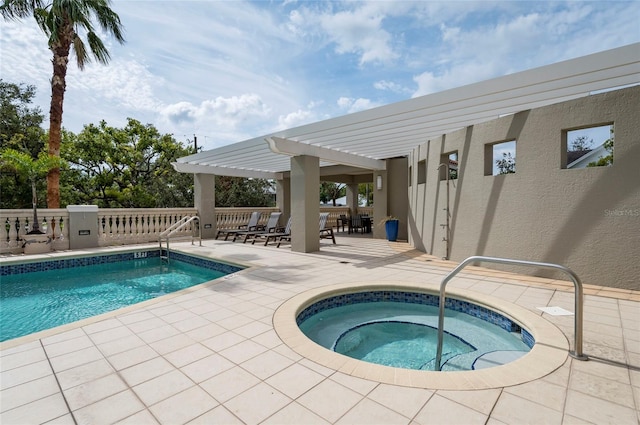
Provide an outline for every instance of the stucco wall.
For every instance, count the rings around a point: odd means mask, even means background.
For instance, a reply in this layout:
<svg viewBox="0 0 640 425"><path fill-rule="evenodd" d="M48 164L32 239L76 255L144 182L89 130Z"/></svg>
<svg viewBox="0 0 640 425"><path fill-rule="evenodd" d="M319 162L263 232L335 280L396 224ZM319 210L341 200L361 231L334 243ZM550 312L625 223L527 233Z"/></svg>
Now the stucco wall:
<svg viewBox="0 0 640 425"><path fill-rule="evenodd" d="M409 240L417 248L431 254L444 256L446 248L445 235L446 182L440 180L437 168L443 153L457 150L459 155L459 178L449 183L451 220L450 259L458 261L472 255L485 255L564 264L574 270L584 283L640 290L640 87L637 86L569 101L500 118L464 129L427 142L413 150L409 159L411 184L409 188ZM566 147L566 136L563 144L563 130L612 123L615 127L614 162L612 166L580 169L562 169L562 160ZM513 139L517 141L515 174L485 176L485 145ZM548 271L519 269L520 272L546 276ZM418 184L418 170L422 166L427 181Z"/></svg>

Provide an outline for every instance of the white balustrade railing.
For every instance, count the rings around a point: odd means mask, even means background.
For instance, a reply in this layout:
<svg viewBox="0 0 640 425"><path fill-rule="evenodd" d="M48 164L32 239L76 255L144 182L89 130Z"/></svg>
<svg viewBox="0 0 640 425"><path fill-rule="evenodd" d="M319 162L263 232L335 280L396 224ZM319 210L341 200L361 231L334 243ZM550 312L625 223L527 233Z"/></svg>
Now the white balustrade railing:
<svg viewBox="0 0 640 425"><path fill-rule="evenodd" d="M98 210L98 246L107 246L157 242L161 233L184 217L197 215L197 209L191 208L141 209L143 208L119 209L106 208ZM192 230L189 226L180 231L189 236Z"/></svg>
<svg viewBox="0 0 640 425"><path fill-rule="evenodd" d="M23 248L23 236L33 229L33 209L0 209L0 253L21 253ZM52 237L52 250L65 250L69 248L68 220L68 213L66 209L38 209L38 218L40 230Z"/></svg>
<svg viewBox="0 0 640 425"><path fill-rule="evenodd" d="M156 242L162 232L184 217L198 215L195 208L133 209L109 208L100 208L98 212L98 246L123 245ZM31 230L33 225L33 209L0 209L0 254L22 253L23 236ZM52 239L52 250L69 250L69 215L67 209L38 209L38 218L41 230L46 232ZM279 210L275 208L263 208L248 207L244 208L216 208L216 227L222 229L235 228L248 222L252 211L262 211L260 224L266 224L271 212ZM350 216L349 207L321 207L320 211L330 213L327 223L333 225L341 214ZM190 236L193 230L189 225L180 231L186 236ZM361 213L367 208L359 208L357 213Z"/></svg>

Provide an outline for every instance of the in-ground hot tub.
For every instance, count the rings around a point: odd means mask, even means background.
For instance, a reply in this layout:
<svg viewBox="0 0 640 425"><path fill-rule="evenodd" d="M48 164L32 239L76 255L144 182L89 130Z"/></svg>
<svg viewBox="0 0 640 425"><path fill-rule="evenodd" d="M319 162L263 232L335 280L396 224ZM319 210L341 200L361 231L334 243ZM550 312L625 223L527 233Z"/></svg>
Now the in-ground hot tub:
<svg viewBox="0 0 640 425"><path fill-rule="evenodd" d="M274 329L287 345L300 354L320 364L351 375L376 381L407 386L442 389L473 389L492 388L514 385L542 377L564 364L568 354L568 342L560 330L535 313L510 303L482 294L453 290L447 291L447 306L453 308L445 321L445 330L451 343L447 349L446 336L443 372L432 371L434 342L425 349L417 348L417 340L430 333L433 340L437 332L437 307L439 299L438 292L400 282L372 284L345 284L311 290L296 296L283 304L274 315ZM499 327L514 340L495 350L490 349L492 342L484 344L483 338L473 336L479 326L483 328ZM391 342L379 348L375 339L381 336L393 338ZM475 322L470 326L470 333L461 336L455 334L467 327L465 321ZM359 360L367 356L384 358L382 363ZM386 363L389 353L400 362ZM387 310L389 299L396 305L391 310ZM419 318L418 310L431 312ZM486 345L481 353L476 350L482 344ZM460 323L454 316L466 316ZM412 363L409 369L402 363ZM382 304L369 304L382 300ZM365 310L364 315L359 314L359 310Z"/></svg>

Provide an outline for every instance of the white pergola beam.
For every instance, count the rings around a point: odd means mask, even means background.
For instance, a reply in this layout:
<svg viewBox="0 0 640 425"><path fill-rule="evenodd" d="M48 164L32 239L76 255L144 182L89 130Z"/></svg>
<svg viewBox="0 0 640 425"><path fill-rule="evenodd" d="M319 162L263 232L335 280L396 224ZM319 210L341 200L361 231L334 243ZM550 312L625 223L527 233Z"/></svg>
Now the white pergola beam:
<svg viewBox="0 0 640 425"><path fill-rule="evenodd" d="M278 137L272 136L264 138L272 152L286 155L295 156L306 155L320 158L320 160L333 163L353 166L361 168L376 170L386 170L386 161L341 151L325 147L298 142Z"/></svg>
<svg viewBox="0 0 640 425"><path fill-rule="evenodd" d="M212 174L224 176L252 178L272 179L281 180L283 177L283 173L246 169L234 167L225 167L210 165L194 164L179 162L173 162L172 165L176 171L183 173L204 174Z"/></svg>

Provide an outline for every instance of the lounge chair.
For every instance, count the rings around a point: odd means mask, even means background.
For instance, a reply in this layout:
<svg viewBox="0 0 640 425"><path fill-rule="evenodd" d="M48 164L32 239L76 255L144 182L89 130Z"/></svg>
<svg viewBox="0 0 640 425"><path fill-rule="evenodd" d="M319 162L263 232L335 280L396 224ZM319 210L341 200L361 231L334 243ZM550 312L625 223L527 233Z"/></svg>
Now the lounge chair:
<svg viewBox="0 0 640 425"><path fill-rule="evenodd" d="M238 237L244 237L243 243L246 243L248 239L255 238L258 234L270 233L275 231L277 227L279 219L282 213L280 212L271 212L270 216L266 225L260 225L256 227L256 229L244 231L240 231L235 234L233 239L234 243Z"/></svg>
<svg viewBox="0 0 640 425"><path fill-rule="evenodd" d="M261 212L252 212L248 223L244 225L239 226L238 228L232 229L219 229L216 234L215 239L217 239L221 234L225 234L225 242L229 236L235 236L237 232L242 231L254 230L257 228L258 224L261 214Z"/></svg>
<svg viewBox="0 0 640 425"><path fill-rule="evenodd" d="M337 244L336 243L332 226L326 227L327 220L330 213L320 213L319 229L320 239L325 239L325 238L333 240L333 244Z"/></svg>
<svg viewBox="0 0 640 425"><path fill-rule="evenodd" d="M292 220L290 216L287 222L286 226L283 228L278 228L273 232L262 233L255 236L257 237L253 239L252 244L255 244L255 241L259 238L264 238L265 240L264 246L267 246L270 241L278 242L277 248L283 240L290 240L291 230L291 224Z"/></svg>

